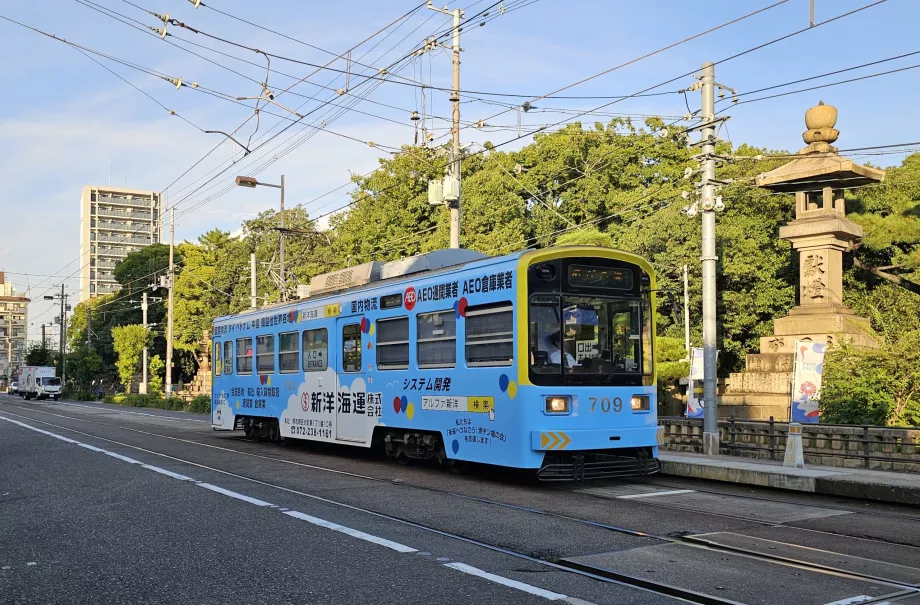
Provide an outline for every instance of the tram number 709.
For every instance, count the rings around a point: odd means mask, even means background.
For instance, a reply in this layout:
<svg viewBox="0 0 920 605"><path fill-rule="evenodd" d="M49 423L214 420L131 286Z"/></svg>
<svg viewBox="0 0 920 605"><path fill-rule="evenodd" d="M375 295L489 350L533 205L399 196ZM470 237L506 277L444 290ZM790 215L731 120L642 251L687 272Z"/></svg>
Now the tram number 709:
<svg viewBox="0 0 920 605"><path fill-rule="evenodd" d="M600 398L596 397L590 397L591 406L590 411L593 414L599 405L601 412L606 413L610 412L611 410L615 413L621 412L623 407L623 400L619 397L614 397L612 400L608 397L604 397Z"/></svg>

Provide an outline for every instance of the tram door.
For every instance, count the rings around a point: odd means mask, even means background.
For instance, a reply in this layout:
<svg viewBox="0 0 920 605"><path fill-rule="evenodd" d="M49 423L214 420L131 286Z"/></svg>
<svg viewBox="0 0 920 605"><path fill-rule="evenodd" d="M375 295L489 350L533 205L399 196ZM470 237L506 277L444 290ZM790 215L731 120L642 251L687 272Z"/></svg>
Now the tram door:
<svg viewBox="0 0 920 605"><path fill-rule="evenodd" d="M338 389L336 404L336 440L364 443L366 439L366 415L364 411L366 392L366 374L362 359L366 344L364 340L360 323L353 318L346 318L337 320L337 327L340 343L337 365Z"/></svg>

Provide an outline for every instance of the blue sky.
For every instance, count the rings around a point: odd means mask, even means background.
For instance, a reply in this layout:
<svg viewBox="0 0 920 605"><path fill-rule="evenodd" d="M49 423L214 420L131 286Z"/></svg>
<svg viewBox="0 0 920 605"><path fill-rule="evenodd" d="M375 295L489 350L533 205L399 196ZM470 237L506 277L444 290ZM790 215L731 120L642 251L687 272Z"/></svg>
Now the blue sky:
<svg viewBox="0 0 920 605"><path fill-rule="evenodd" d="M0 101L0 174L3 180L0 267L20 289L38 298L61 279L22 274L71 275L79 269L79 197L82 186L108 182L110 161L112 184L161 191L223 139L187 124L67 45L0 19L0 78L8 84ZM769 0L711 0L701 12L699 3L672 0L567 2L540 0L463 31L462 89L538 96L773 3ZM307 203L374 168L382 149L298 124L197 192L193 190L242 154L227 141L168 190L168 199L177 204L176 238L191 239L212 227L235 231L240 222L277 203L276 189L231 189L209 201L207 196L223 192L236 174L248 174L272 158L258 178L271 182L286 174L288 204ZM115 20L75 0L19 0L3 3L0 14L123 60L235 97L259 95L259 86L227 68L260 82L265 76L263 56L171 25L169 33L256 64L250 65L199 47L185 46L226 66L215 65ZM826 89L732 107L726 133L735 144L744 142L775 149L799 149L804 111L820 99L839 108L842 149L920 140L916 106L920 68ZM920 50L915 33L920 17L920 1L890 0L874 7L716 66L716 80L743 92ZM808 0L791 0L777 7L571 89L562 94L590 96L630 94L808 26ZM342 0L337 2L210 0L210 5L328 51L339 54L413 8L415 2ZM302 120L355 139L393 148L413 141L410 111L421 108L418 87L383 83L354 109L334 118L328 105ZM180 0L131 0L145 9L170 15L208 34L305 62L323 64L333 56ZM96 56L99 61L204 130L231 131L252 114L251 109L186 88L179 90L158 78ZM379 68L418 47L425 36L445 30L450 18L424 8L355 50L352 58ZM306 113L320 104L296 93L344 104L372 87L364 83L342 98L329 91L344 86L344 75L323 70L278 97L278 102ZM450 86L450 55L442 51L406 65L397 75L442 87ZM631 98L602 111L681 116L687 111L681 95ZM603 100L553 99L533 103L539 109L522 116L523 125L552 123L572 116L543 109L592 109ZM515 137L516 112L512 111L487 122L510 129L487 132L464 129L463 142L504 141ZM772 92L779 92L919 64L918 55ZM815 0L817 22L869 4L873 0ZM153 16L123 0L91 0L146 26L159 25ZM503 110L465 96L461 119L475 121ZM346 203L346 187L307 206L315 216ZM428 91L427 110L441 118L451 115L447 92ZM263 114L253 147L281 129L289 121ZM305 65L274 59L271 68L301 78L314 71ZM48 303L35 302L30 311L35 330L52 316ZM274 146L292 135L310 134L284 156ZM273 72L268 85L277 93L297 80ZM493 2L462 0L469 18ZM689 75L654 92L675 91L694 83ZM865 158L882 165L898 163L902 155ZM255 128L251 119L236 138L247 139ZM432 120L436 135L444 134L444 121ZM698 92L690 95L691 108L699 107ZM584 121L607 120L607 116L585 116ZM496 98L513 104L527 98ZM74 292L78 279L65 281Z"/></svg>

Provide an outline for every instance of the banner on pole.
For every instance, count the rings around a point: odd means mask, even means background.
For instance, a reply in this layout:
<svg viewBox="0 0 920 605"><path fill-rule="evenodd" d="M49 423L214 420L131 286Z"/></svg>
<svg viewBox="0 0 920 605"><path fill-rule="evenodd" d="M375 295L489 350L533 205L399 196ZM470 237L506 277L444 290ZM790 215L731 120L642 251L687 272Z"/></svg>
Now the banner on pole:
<svg viewBox="0 0 920 605"><path fill-rule="evenodd" d="M691 355L690 374L687 393L687 402L686 417L691 418L702 418L704 414L703 383L704 371L703 348L692 348Z"/></svg>
<svg viewBox="0 0 920 605"><path fill-rule="evenodd" d="M818 423L820 415L819 403L822 381L823 365L826 347L826 343L822 342L803 341L795 340L795 359L791 400L791 421L803 423Z"/></svg>

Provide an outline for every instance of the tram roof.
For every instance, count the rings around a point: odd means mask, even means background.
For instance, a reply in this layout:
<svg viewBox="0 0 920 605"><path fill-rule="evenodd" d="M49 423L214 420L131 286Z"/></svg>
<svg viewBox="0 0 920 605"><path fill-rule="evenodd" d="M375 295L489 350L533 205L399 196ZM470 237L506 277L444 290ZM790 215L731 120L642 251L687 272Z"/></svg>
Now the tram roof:
<svg viewBox="0 0 920 605"><path fill-rule="evenodd" d="M327 300L354 292L376 289L407 281L478 266L483 267L516 259L525 254L538 252L530 249L513 252L505 255L492 257L468 249L443 249L427 253L386 262L375 261L316 276L312 279L341 273L361 267L376 266L369 268L371 273L375 273L377 277L360 284L328 291L315 295L283 302L279 302L235 314L215 318L212 323L217 323L227 319L244 317L278 309ZM634 254L617 250L623 261L639 264L645 270L651 272L651 266L642 258ZM588 250L598 247L576 245L555 247L559 249L569 248L573 250Z"/></svg>

